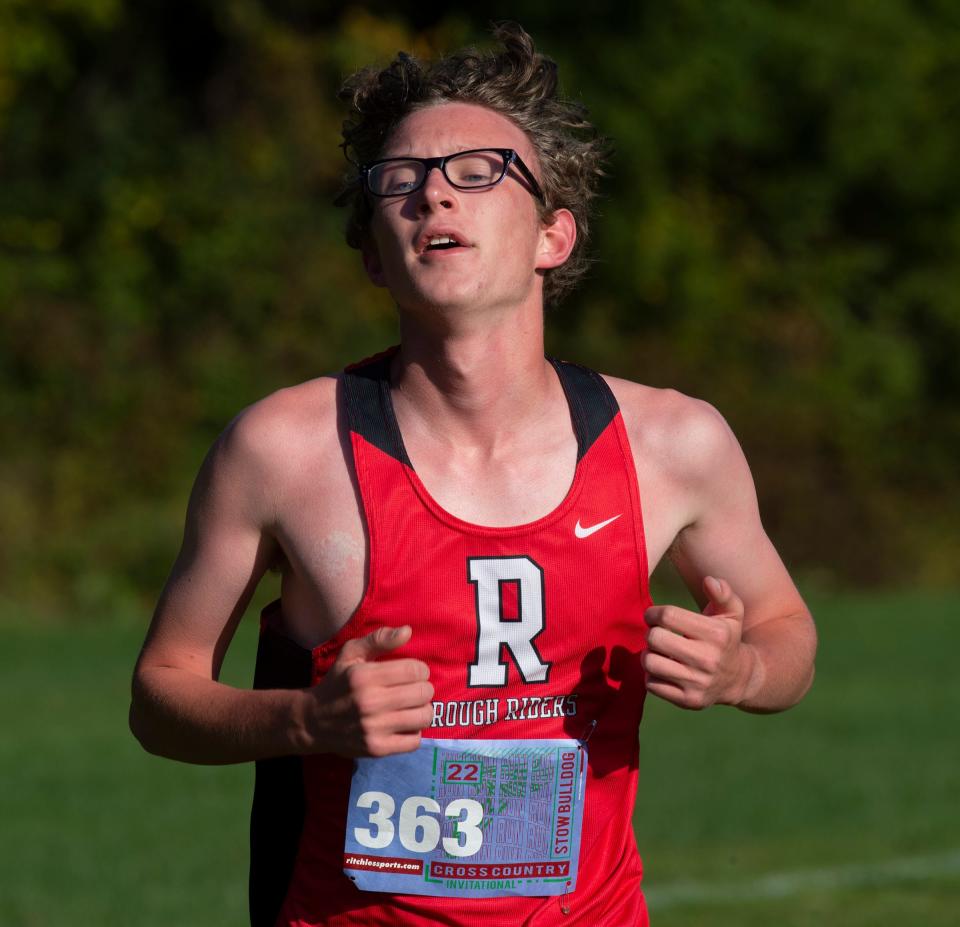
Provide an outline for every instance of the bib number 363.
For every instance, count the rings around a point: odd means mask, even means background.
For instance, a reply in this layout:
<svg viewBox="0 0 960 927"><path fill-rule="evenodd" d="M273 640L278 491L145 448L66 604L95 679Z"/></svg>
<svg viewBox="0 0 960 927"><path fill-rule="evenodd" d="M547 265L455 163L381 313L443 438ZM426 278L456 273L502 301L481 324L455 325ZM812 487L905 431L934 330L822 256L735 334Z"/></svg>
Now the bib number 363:
<svg viewBox="0 0 960 927"><path fill-rule="evenodd" d="M438 801L426 796L409 796L402 803L395 823L396 801L390 794L380 791L365 791L356 799L355 808L370 809L365 827L354 827L354 836L358 844L366 848L379 850L386 849L397 839L402 847L413 853L429 853L440 845L448 855L458 857L468 857L478 853L483 841L483 833L480 827L484 812L482 803L469 798L456 798L442 809ZM445 818L454 819L454 836L441 837L440 814Z"/></svg>
<svg viewBox="0 0 960 927"><path fill-rule="evenodd" d="M470 898L559 895L576 889L587 760L583 745L572 739L428 739L416 751L377 758L359 758L355 763L346 810L343 861L343 873L360 891Z"/></svg>

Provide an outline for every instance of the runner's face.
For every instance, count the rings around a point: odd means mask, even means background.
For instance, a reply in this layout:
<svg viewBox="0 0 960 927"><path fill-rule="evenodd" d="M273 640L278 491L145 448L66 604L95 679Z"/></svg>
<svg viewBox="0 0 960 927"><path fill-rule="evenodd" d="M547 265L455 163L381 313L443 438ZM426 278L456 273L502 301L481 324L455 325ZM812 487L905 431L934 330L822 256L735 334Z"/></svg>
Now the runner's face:
<svg viewBox="0 0 960 927"><path fill-rule="evenodd" d="M406 196L375 200L370 243L363 253L372 282L388 288L401 309L474 308L486 305L507 307L533 299L540 305L542 280L536 273L543 246L537 202L517 168L511 167L501 184L490 188L470 191L453 188L440 170L431 170L422 189ZM489 147L514 148L533 173L539 176L538 159L526 135L511 120L475 104L447 103L413 113L397 126L381 157L440 157L464 150ZM460 246L447 249L429 249L428 240L433 234L448 234L457 240Z"/></svg>

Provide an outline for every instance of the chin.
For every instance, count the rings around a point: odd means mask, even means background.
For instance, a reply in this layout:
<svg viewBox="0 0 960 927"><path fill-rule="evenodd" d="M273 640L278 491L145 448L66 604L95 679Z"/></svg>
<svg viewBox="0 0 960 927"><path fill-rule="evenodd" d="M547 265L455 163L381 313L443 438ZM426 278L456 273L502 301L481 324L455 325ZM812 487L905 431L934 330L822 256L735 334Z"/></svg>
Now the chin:
<svg viewBox="0 0 960 927"><path fill-rule="evenodd" d="M482 289L475 286L453 286L451 287L435 287L414 290L408 294L404 294L407 298L396 297L397 305L414 310L419 309L430 312L462 310L469 309L479 304L487 294Z"/></svg>

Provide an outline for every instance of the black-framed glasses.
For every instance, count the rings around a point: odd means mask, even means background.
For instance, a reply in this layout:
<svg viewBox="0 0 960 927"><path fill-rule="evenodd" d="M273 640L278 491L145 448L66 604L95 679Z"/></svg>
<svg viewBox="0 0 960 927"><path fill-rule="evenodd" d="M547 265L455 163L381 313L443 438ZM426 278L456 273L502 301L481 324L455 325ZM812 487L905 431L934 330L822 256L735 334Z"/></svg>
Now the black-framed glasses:
<svg viewBox="0 0 960 927"><path fill-rule="evenodd" d="M536 179L515 150L507 148L485 148L463 151L442 157L428 158L391 158L375 161L360 167L361 178L368 192L377 197L393 197L409 195L422 188L431 170L438 167L452 187L462 190L479 190L492 187L502 182L511 165L515 165L530 186L530 192L541 201L546 200Z"/></svg>

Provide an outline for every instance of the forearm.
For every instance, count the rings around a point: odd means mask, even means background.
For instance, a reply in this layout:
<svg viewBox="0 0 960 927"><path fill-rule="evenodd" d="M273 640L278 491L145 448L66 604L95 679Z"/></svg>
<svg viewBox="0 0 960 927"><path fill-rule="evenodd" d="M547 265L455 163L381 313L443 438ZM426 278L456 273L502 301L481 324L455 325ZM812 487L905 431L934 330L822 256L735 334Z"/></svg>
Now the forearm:
<svg viewBox="0 0 960 927"><path fill-rule="evenodd" d="M741 682L739 691L732 701L741 710L757 713L771 713L785 710L797 704L811 687L814 676L814 660L816 649L816 635L812 619L808 612L769 620L745 631L741 642Z"/></svg>
<svg viewBox="0 0 960 927"><path fill-rule="evenodd" d="M235 688L175 667L154 666L139 668L134 679L130 718L131 730L146 751L154 754L189 763L220 765L306 752L307 738L304 725L305 693L301 690L248 690Z"/></svg>

